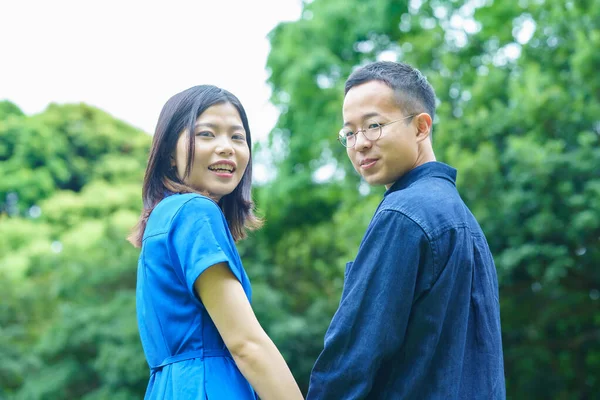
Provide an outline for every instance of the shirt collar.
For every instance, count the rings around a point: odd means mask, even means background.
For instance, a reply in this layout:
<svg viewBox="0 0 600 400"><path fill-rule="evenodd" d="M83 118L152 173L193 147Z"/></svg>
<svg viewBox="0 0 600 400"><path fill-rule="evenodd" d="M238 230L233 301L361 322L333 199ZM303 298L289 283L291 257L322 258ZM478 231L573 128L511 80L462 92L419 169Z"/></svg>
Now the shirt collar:
<svg viewBox="0 0 600 400"><path fill-rule="evenodd" d="M411 170L398 179L385 193L384 197L395 191L402 190L419 180L429 177L439 177L450 181L455 185L457 173L457 170L444 163L434 161L425 163Z"/></svg>

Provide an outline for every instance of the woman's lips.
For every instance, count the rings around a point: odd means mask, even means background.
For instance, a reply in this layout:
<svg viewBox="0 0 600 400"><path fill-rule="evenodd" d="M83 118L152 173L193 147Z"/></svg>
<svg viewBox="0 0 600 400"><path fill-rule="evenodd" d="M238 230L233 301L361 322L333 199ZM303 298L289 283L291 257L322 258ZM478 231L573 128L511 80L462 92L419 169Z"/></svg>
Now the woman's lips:
<svg viewBox="0 0 600 400"><path fill-rule="evenodd" d="M219 177L228 178L229 178L233 177L233 173L228 172L214 171L211 170L211 172L212 172Z"/></svg>

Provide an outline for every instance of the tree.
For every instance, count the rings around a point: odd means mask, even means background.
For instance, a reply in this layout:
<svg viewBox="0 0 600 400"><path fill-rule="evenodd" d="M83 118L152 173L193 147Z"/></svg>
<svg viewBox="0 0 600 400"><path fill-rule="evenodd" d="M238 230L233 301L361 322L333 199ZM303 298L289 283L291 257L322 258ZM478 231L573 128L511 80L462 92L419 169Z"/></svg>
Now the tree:
<svg viewBox="0 0 600 400"><path fill-rule="evenodd" d="M283 112L271 137L272 152L285 155L276 160L278 176L263 192L270 198L262 202L271 231L268 238L279 238L272 244L273 276L292 276L291 282L305 281L309 288L278 281L276 286L296 297L310 296L295 313L308 312L308 305L326 298L322 313L332 312L339 297L342 259L351 259L357 243L380 192L369 195L366 208L356 189L360 184L334 137L339 123L344 80L355 66L382 58L408 62L423 71L436 90L439 102L433 137L437 158L459 168L458 189L481 223L492 248L499 272L507 384L510 398L580 398L586 398L599 389L600 317L598 310L600 275L594 266L599 264L600 210L600 157L598 113L600 94L600 80L594 71L600 63L600 54L595 49L600 39L600 1L494 3L442 1L403 2L387 1L315 1L305 3L301 20L279 25L270 35L272 48L267 65L271 72L272 100ZM314 171L329 163L338 171L326 182L315 182ZM311 250L296 264L294 254L307 247ZM312 241L315 225L323 232L322 240ZM298 367L293 370L304 381L309 371ZM329 199L325 207L313 197ZM316 318L321 329L326 316ZM322 262L322 271L312 267Z"/></svg>
<svg viewBox="0 0 600 400"><path fill-rule="evenodd" d="M115 398L140 398L147 383L148 370L140 344L135 316L135 282L138 251L124 240L137 218L141 207L141 181L150 141L149 136L92 107L82 104L61 106L52 105L43 113L30 117L14 111L0 123L0 138L5 150L0 155L0 173L7 178L2 180L1 198L7 198L4 209L8 212L0 214L0 281L6 289L0 311L0 351L3 361L0 371L0 397L37 399L52 398L79 398L92 399Z"/></svg>
<svg viewBox="0 0 600 400"><path fill-rule="evenodd" d="M354 258L363 233L384 191L362 183L335 138L340 124L344 80L356 66L378 59L404 60L420 68L436 89L439 105L432 138L438 159L457 167L459 190L484 228L494 255L499 274L508 398L592 398L600 389L600 271L600 169L600 78L595 72L600 64L600 1L561 2L557 0L505 2L314 0L303 5L302 19L278 25L269 35L272 48L268 61L273 101L282 113L265 149L257 155L272 153L276 178L254 191L259 210L266 218L266 226L238 246L253 285L253 305L259 319L285 356L302 388L306 389L310 370L322 347L324 333L339 302L345 263ZM0 102L0 283L4 289L0 310L0 398L41 398L125 399L142 397L148 376L135 322L135 269L138 251L123 240L141 211L141 183L151 137L88 105L52 105L40 115L26 116L11 102Z"/></svg>

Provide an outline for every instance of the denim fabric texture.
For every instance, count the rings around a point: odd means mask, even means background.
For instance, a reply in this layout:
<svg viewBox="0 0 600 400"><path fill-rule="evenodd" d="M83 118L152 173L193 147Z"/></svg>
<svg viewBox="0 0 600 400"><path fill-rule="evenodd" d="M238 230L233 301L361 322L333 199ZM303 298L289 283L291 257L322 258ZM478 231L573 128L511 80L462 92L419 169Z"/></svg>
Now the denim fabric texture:
<svg viewBox="0 0 600 400"><path fill-rule="evenodd" d="M497 275L492 255L485 237L477 221L460 197L455 186L456 170L441 162L428 162L408 172L386 192L366 232L354 261L347 264L341 301L325 337L324 348L312 371L307 399L351 400L358 399L506 399L505 387Z"/></svg>

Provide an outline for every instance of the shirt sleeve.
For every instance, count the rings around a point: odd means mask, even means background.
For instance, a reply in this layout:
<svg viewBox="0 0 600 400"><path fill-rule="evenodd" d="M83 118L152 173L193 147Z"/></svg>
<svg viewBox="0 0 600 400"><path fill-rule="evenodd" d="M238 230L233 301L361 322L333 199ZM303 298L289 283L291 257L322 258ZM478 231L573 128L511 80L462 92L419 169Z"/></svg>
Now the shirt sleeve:
<svg viewBox="0 0 600 400"><path fill-rule="evenodd" d="M186 285L189 292L197 298L194 288L194 284L197 279L205 270L214 265L223 262L227 263L232 272L241 283L242 279L241 273L235 261L238 257L233 239L223 215L218 205L208 199L200 197L193 197L184 204L174 217L169 230L169 254L177 274Z"/></svg>
<svg viewBox="0 0 600 400"><path fill-rule="evenodd" d="M399 212L384 210L376 215L364 238L354 262L348 264L341 301L325 336L325 345L312 371L307 399L354 399L367 398L382 362L397 352L402 345L413 301L420 264L431 250L428 239L420 227L413 221Z"/></svg>

